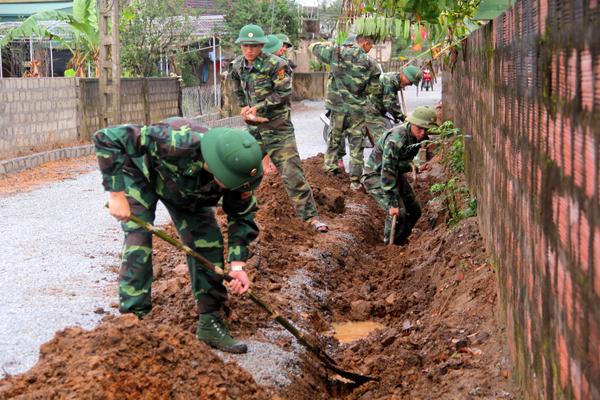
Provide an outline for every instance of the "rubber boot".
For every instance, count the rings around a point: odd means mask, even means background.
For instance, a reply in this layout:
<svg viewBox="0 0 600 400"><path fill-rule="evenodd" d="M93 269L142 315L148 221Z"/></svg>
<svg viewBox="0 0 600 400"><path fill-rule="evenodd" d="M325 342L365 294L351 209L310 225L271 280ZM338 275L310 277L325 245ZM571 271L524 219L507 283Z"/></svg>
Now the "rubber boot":
<svg viewBox="0 0 600 400"><path fill-rule="evenodd" d="M245 344L238 342L231 336L221 320L213 313L206 313L204 314L200 314L196 334L198 338L210 346L225 352L237 354L247 353L247 347Z"/></svg>

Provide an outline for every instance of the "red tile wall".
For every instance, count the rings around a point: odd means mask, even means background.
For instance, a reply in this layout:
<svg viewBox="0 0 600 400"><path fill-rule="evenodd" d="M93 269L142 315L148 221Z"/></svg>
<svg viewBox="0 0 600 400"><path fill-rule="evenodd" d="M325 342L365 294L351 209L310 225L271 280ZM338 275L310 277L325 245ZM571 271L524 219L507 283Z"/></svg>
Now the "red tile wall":
<svg viewBox="0 0 600 400"><path fill-rule="evenodd" d="M600 8L595 0L521 0L505 13L471 35L455 68L444 80L444 110L470 138L466 143L466 163L469 182L478 199L481 229L491 253L499 265L499 291L517 378L528 398L561 399L600 399L600 23Z"/></svg>

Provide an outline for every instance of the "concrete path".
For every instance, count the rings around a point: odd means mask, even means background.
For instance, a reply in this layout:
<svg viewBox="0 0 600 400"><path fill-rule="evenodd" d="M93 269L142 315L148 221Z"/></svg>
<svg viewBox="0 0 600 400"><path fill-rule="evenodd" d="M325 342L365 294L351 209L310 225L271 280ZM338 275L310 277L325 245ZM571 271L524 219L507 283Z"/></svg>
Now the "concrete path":
<svg viewBox="0 0 600 400"><path fill-rule="evenodd" d="M93 171L28 192L0 198L0 322L0 377L25 371L37 361L41 344L51 339L56 331L75 325L91 329L102 316L93 312L99 308L110 311L110 304L116 302L116 281L122 237L119 225L103 207L108 197L101 187L100 173ZM294 106L293 117L301 158L312 156L325 150L319 114L324 111L324 102L305 101ZM406 101L410 110L421 104L432 105L441 98L441 92L421 92L417 98L413 89L408 89ZM164 224L169 220L166 210L159 206L156 224Z"/></svg>

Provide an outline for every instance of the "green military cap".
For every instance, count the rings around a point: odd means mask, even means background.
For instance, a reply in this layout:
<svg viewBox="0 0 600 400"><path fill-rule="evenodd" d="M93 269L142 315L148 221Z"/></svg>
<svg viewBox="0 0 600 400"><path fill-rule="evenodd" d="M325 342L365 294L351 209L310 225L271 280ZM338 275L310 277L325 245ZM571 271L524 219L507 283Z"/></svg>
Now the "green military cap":
<svg viewBox="0 0 600 400"><path fill-rule="evenodd" d="M211 129L202 137L201 144L202 155L211 173L229 190L248 191L255 189L260 183L263 174L262 163L262 151L255 138L245 130L220 127Z"/></svg>
<svg viewBox="0 0 600 400"><path fill-rule="evenodd" d="M252 24L248 24L241 28L239 35L235 43L238 44L263 44L267 43L267 39L262 28L260 26Z"/></svg>
<svg viewBox="0 0 600 400"><path fill-rule="evenodd" d="M273 54L279 50L280 50L283 45L283 41L275 35L271 34L267 36L267 42L262 50L267 53Z"/></svg>
<svg viewBox="0 0 600 400"><path fill-rule="evenodd" d="M410 123L423 128L428 129L432 128L437 127L437 117L435 109L428 106L419 106L405 119Z"/></svg>
<svg viewBox="0 0 600 400"><path fill-rule="evenodd" d="M343 44L345 46L349 46L353 45L356 41L356 35L354 34L350 34L346 39Z"/></svg>
<svg viewBox="0 0 600 400"><path fill-rule="evenodd" d="M421 73L420 69L414 66L410 65L402 69L402 74L406 76L406 77L412 84L417 85L421 79Z"/></svg>
<svg viewBox="0 0 600 400"><path fill-rule="evenodd" d="M284 45L288 45L289 47L293 47L293 46L288 36L282 33L275 35L282 41Z"/></svg>

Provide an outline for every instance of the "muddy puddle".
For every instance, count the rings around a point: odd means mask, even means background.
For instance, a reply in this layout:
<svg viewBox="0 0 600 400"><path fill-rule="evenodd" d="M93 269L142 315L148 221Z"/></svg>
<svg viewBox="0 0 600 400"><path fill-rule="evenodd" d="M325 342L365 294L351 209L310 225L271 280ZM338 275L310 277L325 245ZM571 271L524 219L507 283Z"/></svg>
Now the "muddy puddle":
<svg viewBox="0 0 600 400"><path fill-rule="evenodd" d="M157 239L153 256L155 272L153 313L140 324L107 321L92 331L59 333L51 346L42 347L40 363L27 373L0 381L0 399L16 396L48 398L59 392L63 397L82 398L93 392L98 398L110 398L109 394L119 393L121 398L196 398L217 399L240 398L289 399L405 399L519 398L510 378L503 325L495 319L496 309L495 274L492 268L467 268L485 264L487 259L475 218L464 221L452 230L441 222L440 212L429 205L431 181L418 181L414 186L423 207L423 214L407 247L391 248L381 244L384 214L366 194L350 192L348 176L327 177L322 173L322 156L303 161L304 170L317 199L334 198L326 204L319 203L320 217L330 225L330 234L319 234L297 219L278 176L265 176L257 195L261 205L256 218L262 232L252 248L253 257L248 262L248 272L254 291L330 355L341 368L381 379L358 386L342 384L265 313L247 299L231 296L224 318L233 335L249 344L252 354L241 356L202 355L208 348L193 344L197 315L187 275L182 273L185 257ZM87 388L95 373L105 374L110 384ZM128 331L136 331L136 342L128 343ZM217 218L225 226L226 218L218 211ZM318 188L335 188L330 194ZM338 202L341 195L345 201L343 209ZM185 391L177 389L183 379ZM101 372L97 371L99 365L107 365ZM338 336L331 337L332 326ZM226 384L238 380L241 385ZM462 351L473 347L479 351Z"/></svg>

